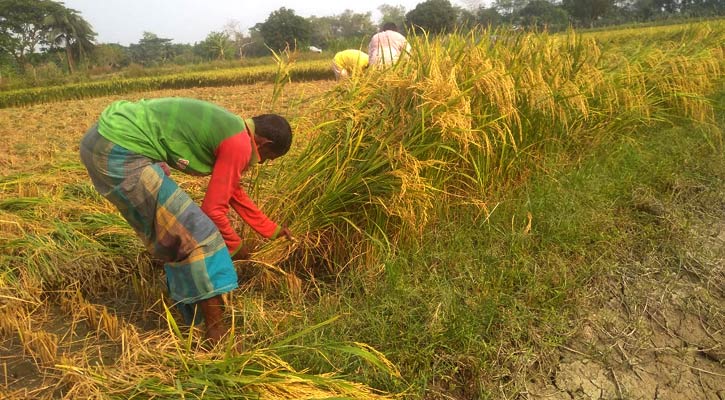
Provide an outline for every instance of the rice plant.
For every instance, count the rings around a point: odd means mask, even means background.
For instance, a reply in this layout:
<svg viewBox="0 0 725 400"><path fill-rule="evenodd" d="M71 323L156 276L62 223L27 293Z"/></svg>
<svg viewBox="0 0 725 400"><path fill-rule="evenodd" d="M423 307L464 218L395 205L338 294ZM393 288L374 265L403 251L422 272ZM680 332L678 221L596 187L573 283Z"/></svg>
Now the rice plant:
<svg viewBox="0 0 725 400"><path fill-rule="evenodd" d="M169 331L175 335L162 341L136 342L137 349L123 357L111 368L80 368L74 365L60 364L56 367L75 377L76 383L66 395L69 399L75 396L107 398L160 398L251 399L384 399L393 397L359 383L335 371L315 374L305 369L298 369L285 361L298 353L318 353L324 358L335 352L346 353L364 360L383 373L399 377L399 372L382 354L361 343L333 344L315 346L295 345L296 340L321 328L334 321L329 320L308 328L270 346L237 351L239 344L234 342L234 336L227 339L226 350L220 355L200 350L192 345L192 333L185 336L168 313Z"/></svg>
<svg viewBox="0 0 725 400"><path fill-rule="evenodd" d="M274 185L284 191L271 197L275 213L283 213L295 232L307 233L296 247L277 242L260 250L254 257L266 265L283 262L314 277L315 272L335 273L351 266L374 265L401 245L413 245L428 223L438 217L436 211L454 204L475 204L484 214L489 208L485 194L493 188L514 184L528 170L536 167L537 154L551 143L574 145L600 135L629 134L640 126L683 117L710 124L715 113L705 97L713 91L722 73L723 23L716 22L697 31L700 42L686 46L652 45L641 53L605 55L595 38L570 31L563 35L482 31L431 38L425 35L411 38L412 50L392 68L373 71L340 85L318 102L326 117L311 129L310 142L293 163L294 168Z"/></svg>

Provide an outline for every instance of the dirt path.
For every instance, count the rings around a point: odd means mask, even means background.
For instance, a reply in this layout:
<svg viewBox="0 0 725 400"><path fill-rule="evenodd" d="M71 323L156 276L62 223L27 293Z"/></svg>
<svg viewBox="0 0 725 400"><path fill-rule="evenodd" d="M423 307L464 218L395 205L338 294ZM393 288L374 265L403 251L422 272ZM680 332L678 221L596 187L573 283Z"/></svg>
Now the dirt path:
<svg viewBox="0 0 725 400"><path fill-rule="evenodd" d="M590 313L581 320L576 334L561 348L559 364L546 381L527 384L527 399L694 399L725 400L725 221L722 216L724 209L718 215L700 219L710 222L681 225L682 230L689 230L693 242L684 247L692 251L668 253L668 249L650 249L617 268L618 273L601 286L601 291L592 294Z"/></svg>

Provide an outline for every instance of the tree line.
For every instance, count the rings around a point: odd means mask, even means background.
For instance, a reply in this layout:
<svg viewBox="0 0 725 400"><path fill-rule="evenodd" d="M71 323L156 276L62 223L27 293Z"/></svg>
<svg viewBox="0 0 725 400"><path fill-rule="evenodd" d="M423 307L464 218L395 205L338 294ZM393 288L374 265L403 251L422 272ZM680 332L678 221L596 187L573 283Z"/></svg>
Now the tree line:
<svg viewBox="0 0 725 400"><path fill-rule="evenodd" d="M127 46L95 43L96 34L91 25L78 11L64 6L62 2L50 0L0 0L0 77L14 74L23 74L26 69L48 64L71 75L80 66L113 69L134 64L145 67L173 64L181 65L218 60L228 60L269 55L269 50L280 50L289 45L303 49L312 46L331 51L364 47L381 22L394 22L402 30L414 30L437 34L459 29L465 30L480 26L495 28L503 26L525 29L544 29L555 31L570 27L592 27L679 17L698 17L723 16L725 9L725 0L498 0L489 7L480 6L476 0L469 0L465 8L453 5L449 0L425 0L407 13L403 6L382 5L378 9L383 16L377 25L372 21L372 12L358 13L348 10L338 15L305 18L284 7L270 13L266 20L244 32L233 21L218 31L210 32L203 41L192 44L174 43L172 39L160 37L152 32L144 32L140 40Z"/></svg>

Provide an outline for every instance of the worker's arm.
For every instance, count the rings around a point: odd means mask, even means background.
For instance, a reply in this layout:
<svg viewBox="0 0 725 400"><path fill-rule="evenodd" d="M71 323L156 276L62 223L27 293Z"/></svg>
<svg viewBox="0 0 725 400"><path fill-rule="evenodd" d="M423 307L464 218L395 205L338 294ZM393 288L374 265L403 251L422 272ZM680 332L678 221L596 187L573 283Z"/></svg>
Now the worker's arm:
<svg viewBox="0 0 725 400"><path fill-rule="evenodd" d="M232 227L228 217L229 208L232 197L239 188L239 183L241 176L241 171L248 165L251 155L251 144L245 131L228 138L221 142L216 152L216 158L207 190L201 207L203 212L213 221L219 230L226 244L230 254L234 255L242 247L242 241Z"/></svg>
<svg viewBox="0 0 725 400"><path fill-rule="evenodd" d="M244 221L258 233L262 236L269 239L274 239L278 237L282 231L283 227L270 220L256 205L242 188L238 188L233 194L231 201L231 205Z"/></svg>

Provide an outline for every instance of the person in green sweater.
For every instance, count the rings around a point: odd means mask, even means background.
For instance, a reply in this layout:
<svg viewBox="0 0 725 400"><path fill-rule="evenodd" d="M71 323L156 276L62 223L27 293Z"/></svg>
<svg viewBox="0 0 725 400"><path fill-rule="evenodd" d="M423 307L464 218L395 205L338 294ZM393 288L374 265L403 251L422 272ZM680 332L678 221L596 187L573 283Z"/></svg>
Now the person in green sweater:
<svg viewBox="0 0 725 400"><path fill-rule="evenodd" d="M265 238L272 239L282 236L292 241L292 235L286 227L270 220L255 204L240 186L240 177L250 166L283 156L291 147L292 133L289 123L279 115L267 114L245 119L215 104L189 98L161 98L134 102L118 101L111 104L103 111L97 123L88 130L80 143L80 156L96 189L117 208L132 227L153 256L163 261L170 296L176 303L187 323L205 323L207 340L217 343L228 330L223 320L223 302L221 296L237 287L237 275L231 260L246 258L248 254L226 215L232 207L248 225ZM170 177L170 167L187 174L211 176L202 204L198 206Z"/></svg>

